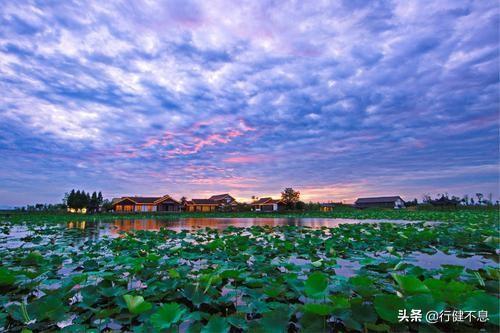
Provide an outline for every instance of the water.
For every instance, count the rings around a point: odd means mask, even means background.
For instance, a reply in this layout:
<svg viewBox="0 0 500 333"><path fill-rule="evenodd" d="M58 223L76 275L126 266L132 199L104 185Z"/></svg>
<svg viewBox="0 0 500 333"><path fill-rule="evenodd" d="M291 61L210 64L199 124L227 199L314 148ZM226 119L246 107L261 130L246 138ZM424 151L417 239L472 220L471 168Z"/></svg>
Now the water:
<svg viewBox="0 0 500 333"><path fill-rule="evenodd" d="M97 240L105 236L112 237L118 237L123 232L130 232L136 230L144 230L157 231L163 228L172 230L178 232L184 230L195 230L207 228L222 230L231 226L241 228L255 226L268 226L272 227L283 226L297 226L308 227L317 229L325 227L337 227L343 224L378 223L416 223L421 221L374 219L353 219L331 218L188 218L166 219L150 218L152 219L124 219L88 221L75 221L64 223L49 223L35 226L34 229L39 230L45 230L49 228L54 228L62 231L67 230L72 230L71 237L77 237L83 240L88 239L93 240ZM29 229L27 224L18 224L10 227L10 232L7 236L0 233L0 248L15 248L21 246L27 247L33 246L22 240L27 236L29 237L32 233ZM440 223L438 222L425 222L427 224ZM63 237L62 232L60 237Z"/></svg>
<svg viewBox="0 0 500 333"><path fill-rule="evenodd" d="M377 257L409 264L420 267L425 269L436 270L448 265L455 266L463 266L464 268L474 270L483 269L487 266L497 268L499 267L499 256L491 255L473 255L465 257L450 253L445 253L438 250L436 253L430 254L417 251L403 255L403 257L399 258L386 253L377 255ZM362 260L346 259L337 258L336 261L338 268L335 269L337 275L348 277L355 276L357 273L363 266L360 262ZM375 257L367 253L367 258L375 258ZM372 264L377 264L375 260Z"/></svg>
<svg viewBox="0 0 500 333"><path fill-rule="evenodd" d="M392 220L373 220L351 219L317 218L183 218L181 219L120 219L105 221L77 221L58 224L50 223L35 227L39 229L56 228L62 231L66 230L71 231L71 237L76 237L82 240L92 239L97 240L105 236L110 237L118 237L123 232L130 232L136 230L147 230L156 231L162 228L176 231L209 228L222 230L230 226L237 227L264 226L298 226L314 228L337 227L343 224L376 223L414 223L422 221ZM434 254L416 252L404 257L401 261L428 269L437 269L442 265L459 265L472 269L478 269L487 266L498 267L498 255L493 259L478 255L466 257L459 257L453 254L446 254L439 251ZM0 249L5 248L30 247L35 245L24 239L34 233L25 225L16 225L11 227L9 235L0 235ZM362 265L357 261L352 259L343 259L337 258L336 274L348 277L354 275ZM310 265L310 262L301 262L297 261L296 264L303 265ZM67 236L63 232L57 236L62 238ZM425 222L429 225L440 222Z"/></svg>
<svg viewBox="0 0 500 333"><path fill-rule="evenodd" d="M144 230L151 230L156 231L162 228L178 231L185 230L193 230L205 228L219 229L221 230L230 226L237 227L264 226L298 226L314 228L318 229L324 227L337 227L342 224L377 223L415 223L420 221L395 220L355 219L327 218L181 218L177 219L119 219L108 222L68 222L68 228L78 228L84 230L96 230L100 235L117 236L121 231Z"/></svg>

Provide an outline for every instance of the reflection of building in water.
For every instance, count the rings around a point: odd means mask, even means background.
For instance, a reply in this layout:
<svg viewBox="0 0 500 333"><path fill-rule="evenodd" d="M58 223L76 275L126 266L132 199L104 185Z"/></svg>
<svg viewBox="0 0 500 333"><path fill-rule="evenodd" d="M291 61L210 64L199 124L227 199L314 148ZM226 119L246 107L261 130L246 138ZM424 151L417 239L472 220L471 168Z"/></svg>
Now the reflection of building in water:
<svg viewBox="0 0 500 333"><path fill-rule="evenodd" d="M362 223L367 223L371 220L328 219L330 218L196 218L174 219L158 219L152 218L148 219L117 219L112 222L98 221L76 221L68 222L67 229L77 229L83 231L77 235L88 237L92 239L101 237L105 235L118 236L121 231L128 232L136 230L146 230L157 231L164 228L176 231L208 228L221 230L231 226L242 228L254 226L267 226L271 227L284 226L300 226L313 228L332 227L336 227L340 224L364 222Z"/></svg>
<svg viewBox="0 0 500 333"><path fill-rule="evenodd" d="M101 230L101 222L83 221L71 221L67 223L67 229L78 231L76 229L80 230L82 232L77 232L76 234L72 233L71 235L88 239L95 240L99 239L102 235L108 232L105 230Z"/></svg>
<svg viewBox="0 0 500 333"><path fill-rule="evenodd" d="M86 228L86 221L76 221L72 222L68 222L67 227L69 229L73 229L75 228L82 229L82 230Z"/></svg>
<svg viewBox="0 0 500 333"><path fill-rule="evenodd" d="M112 229L111 234L117 234L121 231L127 232L135 230L158 230L162 227L166 227L167 222L159 220L153 219L125 219L121 220L115 220L113 224L115 228Z"/></svg>
<svg viewBox="0 0 500 333"><path fill-rule="evenodd" d="M110 232L117 235L120 231L147 230L159 230L161 227L177 231L198 229L202 228L223 229L230 226L239 227L264 226L274 227L287 225L294 226L307 226L312 228L316 228L337 226L339 223L332 223L332 219L324 219L274 218L186 218L182 219L171 219L167 220L155 219L122 219L114 221L114 229Z"/></svg>

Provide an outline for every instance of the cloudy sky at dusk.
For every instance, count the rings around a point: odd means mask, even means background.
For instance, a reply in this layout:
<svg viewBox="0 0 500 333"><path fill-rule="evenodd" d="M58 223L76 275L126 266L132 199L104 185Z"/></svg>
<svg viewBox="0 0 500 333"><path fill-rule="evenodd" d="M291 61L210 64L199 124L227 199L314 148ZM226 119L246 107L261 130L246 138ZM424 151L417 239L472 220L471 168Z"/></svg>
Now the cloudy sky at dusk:
<svg viewBox="0 0 500 333"><path fill-rule="evenodd" d="M289 185L301 191L304 200L350 200L357 196L401 194L404 198L421 198L423 193L491 193L498 199L499 15L498 1L234 1L35 1L6 1L0 7L0 205L20 205L38 202L57 202L72 188L103 191L105 197L168 194L192 198L227 192L247 201L252 195L278 195L282 188Z"/></svg>

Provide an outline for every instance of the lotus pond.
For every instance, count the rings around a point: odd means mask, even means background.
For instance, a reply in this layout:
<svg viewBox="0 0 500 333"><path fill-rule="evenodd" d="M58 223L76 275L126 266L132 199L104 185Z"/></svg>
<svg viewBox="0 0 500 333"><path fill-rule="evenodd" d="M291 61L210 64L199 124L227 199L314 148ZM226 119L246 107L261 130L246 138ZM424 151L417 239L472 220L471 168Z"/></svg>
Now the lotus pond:
<svg viewBox="0 0 500 333"><path fill-rule="evenodd" d="M417 222L360 221L340 223L298 220L292 223L254 221L251 226L242 220L220 226L220 220L209 228L192 221L181 226L173 221L143 220L81 221L58 223L47 221L10 221L4 218L0 223L0 330L11 332L28 331L100 332L105 331L164 332L401 332L498 331L499 320L498 211L453 213L439 223ZM468 319L432 321L424 316L428 311L487 312L487 320ZM412 310L421 310L424 315L420 320L401 320L401 312L410 314Z"/></svg>

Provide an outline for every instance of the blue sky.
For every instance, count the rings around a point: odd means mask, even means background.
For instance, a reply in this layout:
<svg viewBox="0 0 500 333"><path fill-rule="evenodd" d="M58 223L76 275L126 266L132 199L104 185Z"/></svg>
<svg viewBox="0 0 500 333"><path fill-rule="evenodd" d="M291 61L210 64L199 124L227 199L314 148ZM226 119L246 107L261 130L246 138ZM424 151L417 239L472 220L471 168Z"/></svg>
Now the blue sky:
<svg viewBox="0 0 500 333"><path fill-rule="evenodd" d="M0 11L0 205L20 205L37 202L59 202L64 192L74 188L103 191L105 197L170 194L174 196L203 197L210 194L229 192L238 198L247 200L253 195L278 195L282 188L291 186L301 191L304 200L351 200L358 196L401 194L405 199L446 192L459 195L478 192L498 194L499 126L499 13L497 1L204 1L6 1Z"/></svg>

